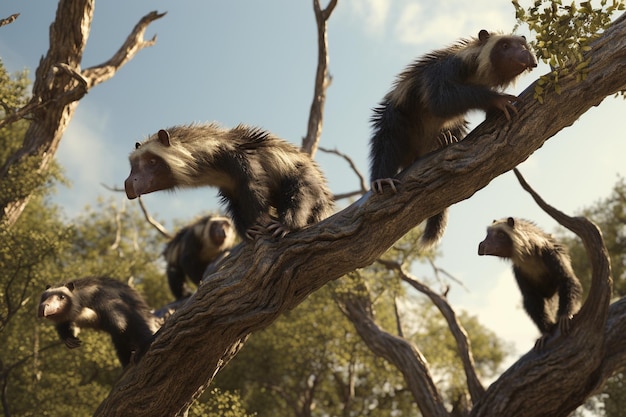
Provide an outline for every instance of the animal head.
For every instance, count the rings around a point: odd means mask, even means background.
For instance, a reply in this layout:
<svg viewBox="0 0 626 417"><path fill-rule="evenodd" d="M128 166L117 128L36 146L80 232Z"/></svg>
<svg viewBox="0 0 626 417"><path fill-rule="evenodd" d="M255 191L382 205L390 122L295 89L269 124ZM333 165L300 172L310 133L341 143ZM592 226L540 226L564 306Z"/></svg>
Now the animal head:
<svg viewBox="0 0 626 417"><path fill-rule="evenodd" d="M133 199L145 194L175 187L177 183L171 165L167 163L171 156L173 147L171 142L169 133L165 130L160 130L157 134L152 136L144 142L135 144L135 150L129 157L131 168L129 176L125 181L125 190L128 198Z"/></svg>
<svg viewBox="0 0 626 417"><path fill-rule="evenodd" d="M478 66L476 78L479 80L488 80L490 85L505 87L514 81L520 74L537 66L537 61L528 44L524 36L507 35L490 33L486 30L480 30L475 46L479 48L479 53L477 58Z"/></svg>
<svg viewBox="0 0 626 417"><path fill-rule="evenodd" d="M65 286L55 287L47 286L41 297L38 309L38 317L48 319L54 322L61 322L66 320L71 314L73 306L72 292L73 292L75 288L73 282L71 282L64 285Z"/></svg>

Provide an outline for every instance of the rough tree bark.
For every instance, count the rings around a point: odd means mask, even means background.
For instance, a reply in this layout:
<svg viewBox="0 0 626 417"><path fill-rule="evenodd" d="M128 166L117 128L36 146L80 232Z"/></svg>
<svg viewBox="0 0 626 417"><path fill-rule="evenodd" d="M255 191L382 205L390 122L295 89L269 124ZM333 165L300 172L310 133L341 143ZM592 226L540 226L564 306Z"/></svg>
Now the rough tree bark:
<svg viewBox="0 0 626 417"><path fill-rule="evenodd" d="M462 141L427 157L412 166L401 175L402 183L397 194L380 196L368 194L347 208L314 226L289 235L279 241L261 240L237 248L220 271L212 275L188 303L176 312L160 331L150 349L136 365L129 366L96 412L95 416L171 416L183 414L193 399L209 385L217 372L236 354L250 333L266 327L285 311L295 307L313 291L348 272L371 263L414 226L448 206L470 197L497 176L514 168L561 129L572 124L589 108L626 87L626 21L622 16L595 42L587 55L591 59L588 78L578 84L573 75L561 78L561 95L547 94L543 105L532 99L532 92L526 91L520 97L518 115L509 123L502 117L484 122ZM605 379L626 363L626 301L620 300L607 311L610 292L610 274L604 251L596 256L592 289L568 336L556 338L544 353L529 352L490 386L471 412L476 416L565 416L600 386ZM597 229L586 227L582 237L594 240L590 247L603 248Z"/></svg>
<svg viewBox="0 0 626 417"><path fill-rule="evenodd" d="M46 56L42 58L37 69L30 102L23 108L7 115L0 123L0 127L25 117L31 118L31 123L27 131L21 148L8 159L0 169L0 178L8 178L27 157L38 157L38 171L46 171L57 149L64 132L69 124L80 99L93 87L113 77L119 68L132 59L140 49L153 45L156 41L156 37L144 42L143 34L150 23L164 15L156 12L152 12L143 17L135 27L122 46L111 59L99 65L81 71L82 57L91 26L95 0L60 0L55 19L50 28L50 46ZM15 223L28 203L30 193L11 201L0 198L0 220L9 226Z"/></svg>

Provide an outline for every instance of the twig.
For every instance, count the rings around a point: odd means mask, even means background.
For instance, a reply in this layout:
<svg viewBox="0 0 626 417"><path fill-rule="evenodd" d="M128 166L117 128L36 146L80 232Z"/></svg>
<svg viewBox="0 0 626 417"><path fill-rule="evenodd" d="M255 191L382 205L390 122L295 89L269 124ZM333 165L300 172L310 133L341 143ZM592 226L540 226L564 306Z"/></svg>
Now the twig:
<svg viewBox="0 0 626 417"><path fill-rule="evenodd" d="M0 19L0 27L4 26L11 23L17 19L20 15L20 13L15 13L6 18L2 19Z"/></svg>
<svg viewBox="0 0 626 417"><path fill-rule="evenodd" d="M350 156L336 149L330 149L322 147L319 147L319 150L323 152L336 155L344 159L349 165L352 170L356 175L359 179L360 187L359 191L352 192L349 196L365 194L368 190L368 186L364 177L353 160ZM346 198L345 196L341 198ZM335 198L337 199L337 195Z"/></svg>

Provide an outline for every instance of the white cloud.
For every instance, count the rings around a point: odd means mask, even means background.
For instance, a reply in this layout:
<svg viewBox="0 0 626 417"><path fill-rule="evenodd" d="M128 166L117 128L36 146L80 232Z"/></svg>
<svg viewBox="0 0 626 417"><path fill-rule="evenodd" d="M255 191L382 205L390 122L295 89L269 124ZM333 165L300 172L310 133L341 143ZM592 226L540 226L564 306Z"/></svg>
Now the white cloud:
<svg viewBox="0 0 626 417"><path fill-rule="evenodd" d="M352 0L347 4L356 17L363 20L365 22L364 29L367 33L378 35L384 31L385 25L388 20L388 16L391 4L390 0Z"/></svg>
<svg viewBox="0 0 626 417"><path fill-rule="evenodd" d="M70 217L79 212L87 204L93 204L99 195L106 193L100 184L112 182L112 176L115 170L111 165L113 158L111 154L110 143L104 136L108 117L100 111L95 111L82 102L80 107L76 111L80 113L80 117L74 117L63 136L56 157L65 172L65 176L71 180L71 188L61 187L54 200L63 202L66 212Z"/></svg>

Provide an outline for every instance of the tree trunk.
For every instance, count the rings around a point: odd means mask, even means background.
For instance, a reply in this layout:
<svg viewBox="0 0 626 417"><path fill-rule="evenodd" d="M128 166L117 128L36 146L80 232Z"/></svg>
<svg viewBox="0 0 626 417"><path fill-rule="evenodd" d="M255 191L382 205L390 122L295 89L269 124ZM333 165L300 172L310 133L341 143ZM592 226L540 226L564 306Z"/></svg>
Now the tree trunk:
<svg viewBox="0 0 626 417"><path fill-rule="evenodd" d="M502 117L484 122L464 140L420 160L401 175L402 182L397 194L373 195L369 193L349 207L320 223L276 241L262 239L236 248L221 270L210 277L189 302L175 313L159 332L150 349L137 364L128 368L96 412L95 416L180 416L195 397L209 385L217 372L235 355L250 333L266 327L285 311L295 307L313 291L353 270L370 264L410 229L448 206L470 197L497 176L514 168L561 129L572 124L585 112L626 85L626 25L622 17L592 45L588 77L579 83L573 75L561 77L561 95L547 93L543 105L532 99L532 87L520 96L518 115L509 123ZM610 282L609 271L605 268L594 276L593 290L574 322L572 333L555 341L541 354L531 352L523 357L489 388L472 412L475 416L537 416L541 415L564 416L574 409L626 360L624 321L626 310L621 301L612 308L610 321L605 319Z"/></svg>

